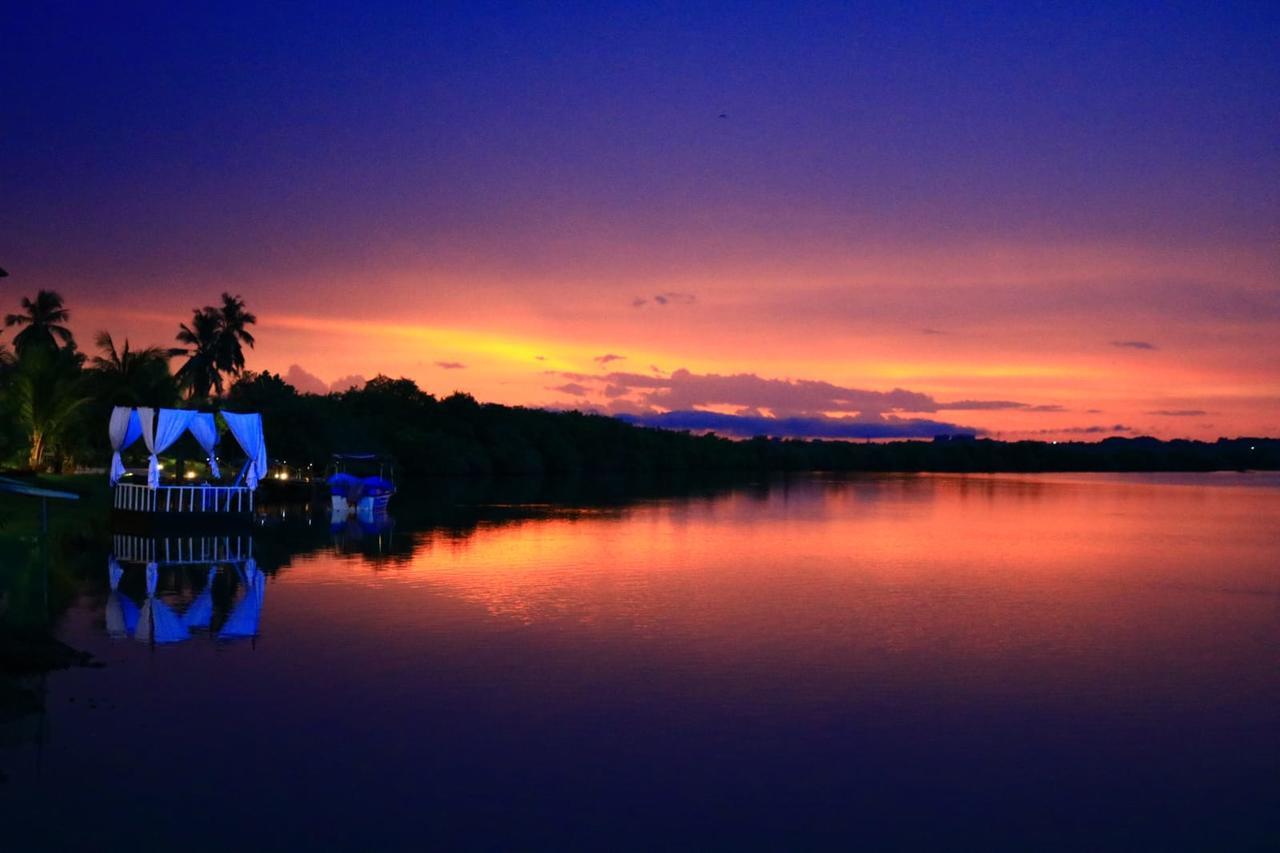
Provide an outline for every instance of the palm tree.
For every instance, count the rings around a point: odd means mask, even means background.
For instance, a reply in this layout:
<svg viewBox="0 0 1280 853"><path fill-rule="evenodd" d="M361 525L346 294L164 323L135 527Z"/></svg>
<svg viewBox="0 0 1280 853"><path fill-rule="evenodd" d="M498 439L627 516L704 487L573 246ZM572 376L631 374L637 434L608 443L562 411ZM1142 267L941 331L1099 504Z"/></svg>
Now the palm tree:
<svg viewBox="0 0 1280 853"><path fill-rule="evenodd" d="M40 290L34 300L23 296L21 303L24 313L9 314L5 318L5 327L26 326L13 338L13 346L19 356L32 345L56 349L59 339L66 346L75 345L72 332L65 324L70 320L70 313L64 306L63 297L55 291Z"/></svg>
<svg viewBox="0 0 1280 853"><path fill-rule="evenodd" d="M187 361L180 367L175 376L181 386L187 389L190 397L208 397L213 389L221 396L223 383L218 364L221 324L221 316L215 308L207 307L203 309L194 309L191 325L181 324L175 339L187 347L171 349L170 355L187 357Z"/></svg>
<svg viewBox="0 0 1280 853"><path fill-rule="evenodd" d="M176 401L177 393L168 365L169 352L159 347L148 347L132 351L127 337L118 350L109 332L102 331L96 337L95 342L102 354L91 358L91 368L102 397L114 404L127 405L167 405Z"/></svg>
<svg viewBox="0 0 1280 853"><path fill-rule="evenodd" d="M222 304L219 310L220 329L217 350L217 366L220 371L238 375L243 371L245 364L243 345L247 344L250 348L254 348L255 340L247 327L256 323L256 316L246 311L244 299L239 295L233 296L225 291L221 296Z"/></svg>
<svg viewBox="0 0 1280 853"><path fill-rule="evenodd" d="M79 379L81 356L73 352L35 348L19 360L13 376L11 389L18 421L29 437L29 466L34 470L42 467L49 447L59 444L76 425L79 411L91 399L82 393L82 385Z"/></svg>
<svg viewBox="0 0 1280 853"><path fill-rule="evenodd" d="M254 346L255 340L247 327L256 323L256 316L246 311L243 297L223 292L221 307L208 306L194 310L191 325L181 324L176 339L187 346L170 350L171 356L187 356L187 360L175 375L191 397L207 397L212 390L221 395L223 391L223 372L236 376L242 373L245 365L243 345Z"/></svg>

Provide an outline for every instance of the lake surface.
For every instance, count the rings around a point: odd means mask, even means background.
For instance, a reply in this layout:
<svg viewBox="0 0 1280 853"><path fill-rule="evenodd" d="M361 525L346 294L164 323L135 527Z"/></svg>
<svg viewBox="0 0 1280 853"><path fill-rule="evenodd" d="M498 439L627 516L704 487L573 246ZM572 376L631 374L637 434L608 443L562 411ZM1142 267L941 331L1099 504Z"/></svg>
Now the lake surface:
<svg viewBox="0 0 1280 853"><path fill-rule="evenodd" d="M254 849L296 847L364 849L746 849L1044 848L1257 849L1280 846L1280 477L1260 475L810 476L706 495L597 506L487 506L439 527L400 511L393 530L328 529L325 519L284 523L253 535L253 560L158 567L149 596L145 563L127 559L136 543L112 540L119 571L110 571L106 542L76 601L57 617L57 636L106 665L55 672L41 680L45 710L0 741L0 813L13 849Z"/></svg>

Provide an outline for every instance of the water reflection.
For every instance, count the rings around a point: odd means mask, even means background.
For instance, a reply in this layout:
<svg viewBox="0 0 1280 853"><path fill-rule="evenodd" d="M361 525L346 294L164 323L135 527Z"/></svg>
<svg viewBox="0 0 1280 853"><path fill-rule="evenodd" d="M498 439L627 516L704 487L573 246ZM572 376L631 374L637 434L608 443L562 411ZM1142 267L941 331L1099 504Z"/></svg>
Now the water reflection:
<svg viewBox="0 0 1280 853"><path fill-rule="evenodd" d="M385 511L377 512L366 506L362 506L353 513L348 513L345 508L334 507L330 511L329 527L335 552L341 554L358 554L383 555L392 552L395 522L393 517Z"/></svg>
<svg viewBox="0 0 1280 853"><path fill-rule="evenodd" d="M180 837L192 815L172 805L172 789L116 784L123 767L164 765L194 734L214 748L184 790L223 818L207 829L206 844L230 848L247 836L324 849L655 848L676 837L699 849L949 848L1020 849L1148 847L1240 848L1277 833L1280 682L1276 677L1280 481L1255 478L953 477L803 477L717 492L566 502L535 496L403 501L394 524L285 513L242 540L112 540L105 584L102 546L58 623L61 638L104 659L106 667L50 675L47 771L39 778L23 769L6 792L42 846L87 846L58 816L70 812L99 827L127 809L146 810L157 837ZM227 711L226 696L258 715L254 727ZM245 642L265 629L273 640L244 655ZM243 801L271 802L272 809L242 809Z"/></svg>
<svg viewBox="0 0 1280 853"><path fill-rule="evenodd" d="M153 646L181 643L200 635L221 640L252 639L258 636L265 596L266 578L253 556L254 540L249 536L208 536L152 537L115 534L108 560L108 593L104 608L105 633L113 639L130 638ZM136 588L141 581L143 592L131 594L120 586Z"/></svg>

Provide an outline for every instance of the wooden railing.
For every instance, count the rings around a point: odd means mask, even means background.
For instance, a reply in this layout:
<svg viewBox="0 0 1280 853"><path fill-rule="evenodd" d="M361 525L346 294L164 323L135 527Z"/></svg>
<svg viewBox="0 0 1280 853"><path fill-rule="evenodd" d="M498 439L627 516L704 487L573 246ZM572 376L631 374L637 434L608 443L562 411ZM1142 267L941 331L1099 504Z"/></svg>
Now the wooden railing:
<svg viewBox="0 0 1280 853"><path fill-rule="evenodd" d="M113 507L122 510L155 513L241 513L252 512L254 505L254 492L246 486L226 486L202 484L184 485L161 485L154 489L142 484L119 483L113 487Z"/></svg>

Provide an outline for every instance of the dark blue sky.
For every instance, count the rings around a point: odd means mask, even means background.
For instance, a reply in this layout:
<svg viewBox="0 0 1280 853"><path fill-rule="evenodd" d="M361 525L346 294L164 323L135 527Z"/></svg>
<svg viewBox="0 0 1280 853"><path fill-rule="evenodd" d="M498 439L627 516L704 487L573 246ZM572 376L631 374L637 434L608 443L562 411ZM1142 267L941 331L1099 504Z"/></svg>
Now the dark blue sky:
<svg viewBox="0 0 1280 853"><path fill-rule="evenodd" d="M730 4L719 6L606 4L514 11L511 4L261 4L233 9L219 5L14 5L5 16L3 153L7 233L52 248L75 237L101 244L152 245L190 260L207 248L241 255L259 232L308 252L321 244L338 253L403 236L483 230L535 240L540 229L569 216L605 217L604 226L647 237L695 228L803 230L856 227L885 238L977 234L1094 236L1119 232L1137 239L1275 239L1280 168L1280 5L1039 4L961 9L958 4Z"/></svg>

